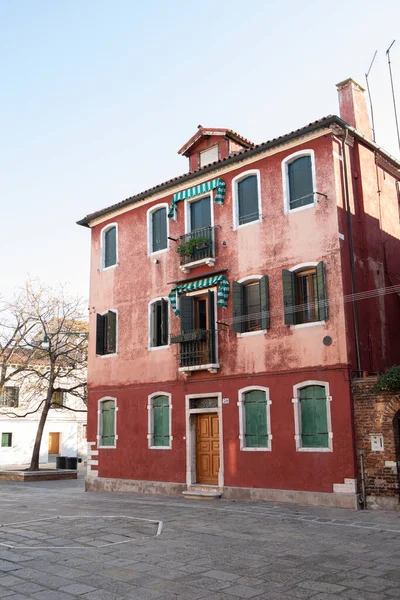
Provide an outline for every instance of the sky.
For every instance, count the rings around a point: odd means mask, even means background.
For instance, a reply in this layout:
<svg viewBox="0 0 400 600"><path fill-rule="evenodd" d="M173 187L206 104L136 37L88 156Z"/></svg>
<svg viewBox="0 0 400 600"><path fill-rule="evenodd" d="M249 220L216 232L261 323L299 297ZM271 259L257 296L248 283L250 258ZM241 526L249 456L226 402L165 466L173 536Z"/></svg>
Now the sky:
<svg viewBox="0 0 400 600"><path fill-rule="evenodd" d="M386 50L395 38L391 58L398 108L400 113L400 1L340 0L333 2L311 0L307 2L259 0L204 0L200 3L189 0L56 0L0 0L0 204L3 228L0 238L1 272L0 295L7 297L31 276L53 286L66 282L71 293L89 297L90 230L76 225L76 220L189 170L187 160L176 152L195 132L198 125L230 128L256 143L267 141L329 114L338 114L336 83L350 77L365 86L365 76L376 49L378 53L369 78L374 109L377 143L399 158Z"/></svg>

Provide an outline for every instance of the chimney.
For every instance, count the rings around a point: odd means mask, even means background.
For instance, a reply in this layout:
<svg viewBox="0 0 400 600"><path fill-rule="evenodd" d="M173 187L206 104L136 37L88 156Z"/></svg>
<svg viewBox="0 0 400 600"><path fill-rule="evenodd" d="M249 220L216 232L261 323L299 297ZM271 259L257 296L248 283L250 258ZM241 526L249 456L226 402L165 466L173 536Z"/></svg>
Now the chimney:
<svg viewBox="0 0 400 600"><path fill-rule="evenodd" d="M368 138L373 139L371 126L364 92L364 88L350 78L342 82L337 84L339 99L340 117Z"/></svg>

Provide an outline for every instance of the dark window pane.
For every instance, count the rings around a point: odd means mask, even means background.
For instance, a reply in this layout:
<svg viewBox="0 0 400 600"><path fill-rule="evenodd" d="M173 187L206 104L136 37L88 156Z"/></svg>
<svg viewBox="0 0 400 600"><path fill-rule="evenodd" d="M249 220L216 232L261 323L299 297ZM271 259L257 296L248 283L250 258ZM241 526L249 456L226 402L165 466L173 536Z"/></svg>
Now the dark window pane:
<svg viewBox="0 0 400 600"><path fill-rule="evenodd" d="M152 252L167 248L167 215L166 208L161 208L152 213Z"/></svg>
<svg viewBox="0 0 400 600"><path fill-rule="evenodd" d="M240 225L254 221L259 219L258 198L258 194L257 177L254 175L245 178L237 184L238 196L238 220Z"/></svg>
<svg viewBox="0 0 400 600"><path fill-rule="evenodd" d="M209 196L190 203L190 230L192 231L200 229L205 228L211 227L211 213L210 198Z"/></svg>
<svg viewBox="0 0 400 600"><path fill-rule="evenodd" d="M152 304L151 319L151 343L152 347L157 347L169 344L168 343L168 302L163 299Z"/></svg>
<svg viewBox="0 0 400 600"><path fill-rule="evenodd" d="M242 330L245 332L258 330L261 328L260 317L260 295L259 282L243 286L243 314L244 318Z"/></svg>
<svg viewBox="0 0 400 600"><path fill-rule="evenodd" d="M116 227L113 227L105 232L104 239L105 246L104 261L104 267L112 266L116 264Z"/></svg>
<svg viewBox="0 0 400 600"><path fill-rule="evenodd" d="M310 272L296 274L296 303L297 307L296 314L296 324L319 321L317 296L316 291L316 274L314 270Z"/></svg>
<svg viewBox="0 0 400 600"><path fill-rule="evenodd" d="M289 195L290 210L296 208L314 203L312 174L311 157L309 156L304 156L295 160L288 165Z"/></svg>

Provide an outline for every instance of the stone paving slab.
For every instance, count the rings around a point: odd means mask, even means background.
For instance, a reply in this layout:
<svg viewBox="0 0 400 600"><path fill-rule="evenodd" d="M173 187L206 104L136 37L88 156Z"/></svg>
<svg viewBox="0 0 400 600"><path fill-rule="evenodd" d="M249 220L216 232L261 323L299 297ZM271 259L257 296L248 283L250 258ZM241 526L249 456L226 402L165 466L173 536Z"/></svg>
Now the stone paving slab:
<svg viewBox="0 0 400 600"><path fill-rule="evenodd" d="M0 599L11 600L170 600L234 600L250 598L257 600L387 600L400 599L400 513L368 512L268 503L238 502L221 499L212 504L175 497L148 496L136 494L85 493L82 480L72 481L40 482L27 485L16 482L0 482L1 511L0 520ZM162 534L157 536L160 520L163 524Z"/></svg>

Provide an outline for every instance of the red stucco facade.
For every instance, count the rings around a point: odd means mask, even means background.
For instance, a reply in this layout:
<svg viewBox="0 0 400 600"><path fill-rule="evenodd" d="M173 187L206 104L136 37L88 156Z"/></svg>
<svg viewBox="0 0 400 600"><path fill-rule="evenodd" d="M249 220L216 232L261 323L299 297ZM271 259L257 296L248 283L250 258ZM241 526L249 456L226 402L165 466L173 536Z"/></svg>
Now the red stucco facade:
<svg viewBox="0 0 400 600"><path fill-rule="evenodd" d="M229 163L229 156L206 174L200 169L196 179L174 185L170 190L153 193L130 205L90 219L92 239L88 389L89 393L88 440L91 444L92 462L87 484L119 480L113 489L124 489L123 481L162 482L168 494L182 490L166 484L195 485L190 449L191 424L188 415L188 397L194 395L219 398L219 423L222 433L219 488L233 497L238 490L264 490L266 499L270 490L291 492L274 498L325 503L355 506L355 450L350 379L353 370L377 371L400 360L399 349L395 341L399 310L398 298L393 294L358 302L358 354L356 348L353 304L342 299L352 293L351 258L353 254L356 293L397 283L400 276L398 246L400 235L396 166L346 130L337 126L306 133L258 154L243 152L243 160ZM226 308L217 307L218 367L215 372L200 370L185 374L178 370L178 344L149 350L149 303L154 299L168 297L174 283L223 270L229 282L269 274L270 329L239 335L232 328L232 292ZM170 205L174 193L219 176L227 185L223 205L212 202L216 252L214 266L202 265L182 274L174 240L185 233L186 201L178 202L176 219L168 219L168 249L156 255L149 254L148 211L158 205ZM282 270L315 263L325 263L329 319L307 326L285 325L282 295ZM328 452L300 452L295 444L294 387L309 381L326 384L330 396L331 446ZM271 447L269 451L245 452L240 445L238 393L251 385L269 389ZM316 204L292 213L285 211L283 161L289 156L306 151L314 156ZM238 176L249 171L258 172L261 203L261 219L242 227L235 226L233 183ZM160 392L171 395L171 449L149 449L148 402L151 395ZM96 356L96 315L111 309L118 312L118 338L116 355ZM117 399L116 448L98 448L98 402L107 396ZM102 229L112 223L118 226L118 263L115 268L100 270ZM200 139L189 152L189 158L220 138ZM179 331L179 319L169 310L170 334ZM229 140L221 138L222 147L225 159ZM342 99L343 110L349 111L349 103ZM327 335L333 342L328 346L322 342ZM352 233L353 247L348 242Z"/></svg>

